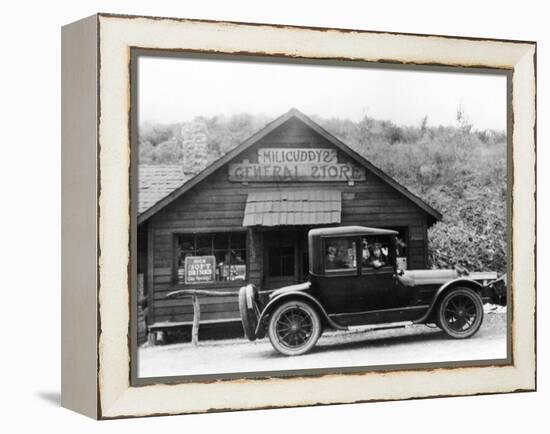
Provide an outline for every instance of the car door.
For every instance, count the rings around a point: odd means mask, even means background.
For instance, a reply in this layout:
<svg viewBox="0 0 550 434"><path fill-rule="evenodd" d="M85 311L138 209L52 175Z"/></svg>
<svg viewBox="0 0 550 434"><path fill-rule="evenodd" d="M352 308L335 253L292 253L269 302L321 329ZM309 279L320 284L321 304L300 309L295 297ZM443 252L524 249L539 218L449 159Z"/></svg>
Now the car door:
<svg viewBox="0 0 550 434"><path fill-rule="evenodd" d="M402 319L401 308L407 304L403 285L400 285L397 277L395 263L395 248L394 239L390 236L350 236L324 237L322 245L322 252L325 256L323 264L323 276L316 279L317 295L330 316L340 324L349 325L359 325L398 321Z"/></svg>
<svg viewBox="0 0 550 434"><path fill-rule="evenodd" d="M397 308L402 306L404 302L403 297L396 273L394 239L390 236L369 235L371 236L362 236L360 240L360 251L358 255L360 259L359 285L362 290L364 295L360 297L362 310L367 311L389 309Z"/></svg>
<svg viewBox="0 0 550 434"><path fill-rule="evenodd" d="M369 293L365 289L360 274L360 268L357 260L359 249L359 236L331 236L323 238L321 253L323 257L323 276L316 279L317 295L322 304L329 314L351 314L363 310Z"/></svg>
<svg viewBox="0 0 550 434"><path fill-rule="evenodd" d="M362 311L368 311L394 308L399 306L399 302L396 296L396 281L395 270L390 266L385 266L378 269L370 269L362 267L361 272L358 278L360 289L360 295L357 297Z"/></svg>

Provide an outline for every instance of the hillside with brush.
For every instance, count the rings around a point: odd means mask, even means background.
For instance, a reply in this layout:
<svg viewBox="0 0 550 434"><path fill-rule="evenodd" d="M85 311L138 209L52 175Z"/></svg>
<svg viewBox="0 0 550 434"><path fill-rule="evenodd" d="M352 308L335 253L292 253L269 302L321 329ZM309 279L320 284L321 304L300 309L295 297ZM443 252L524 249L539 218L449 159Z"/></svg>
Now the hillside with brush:
<svg viewBox="0 0 550 434"><path fill-rule="evenodd" d="M435 208L443 215L443 220L429 228L429 254L432 267L441 268L460 266L473 271L491 271L506 272L506 194L507 190L506 161L506 136L504 131L475 130L462 109L457 108L455 126L431 126L426 116L418 126L399 126L389 121L377 120L366 116L358 122L343 119L311 117L323 127ZM169 124L142 123L139 134L139 164L182 164L186 172L197 173L232 149L264 126L272 119L262 115L239 114L231 116L197 117L191 122Z"/></svg>

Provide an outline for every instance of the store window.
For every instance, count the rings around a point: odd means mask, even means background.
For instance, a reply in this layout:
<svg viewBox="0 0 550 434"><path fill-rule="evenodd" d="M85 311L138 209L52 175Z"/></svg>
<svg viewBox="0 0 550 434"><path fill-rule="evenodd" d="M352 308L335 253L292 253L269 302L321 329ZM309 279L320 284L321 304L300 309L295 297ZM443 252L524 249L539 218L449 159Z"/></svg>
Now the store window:
<svg viewBox="0 0 550 434"><path fill-rule="evenodd" d="M331 238L325 240L325 271L340 271L357 270L356 249L356 238Z"/></svg>
<svg viewBox="0 0 550 434"><path fill-rule="evenodd" d="M186 276L188 284L191 270L186 270L186 262L188 267L201 262L199 258L204 258L206 266L211 263L213 268L210 278L205 279L202 283L207 283L213 281L241 281L246 279L246 233L240 232L230 233L200 234L196 235L192 234L178 234L175 241L176 247L176 277L177 283L186 283Z"/></svg>

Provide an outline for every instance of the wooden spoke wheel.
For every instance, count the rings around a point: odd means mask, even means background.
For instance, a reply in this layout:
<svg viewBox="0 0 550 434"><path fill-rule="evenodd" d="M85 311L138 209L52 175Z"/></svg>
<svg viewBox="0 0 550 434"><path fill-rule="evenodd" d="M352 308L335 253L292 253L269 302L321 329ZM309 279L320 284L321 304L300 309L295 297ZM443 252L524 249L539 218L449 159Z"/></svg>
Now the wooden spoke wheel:
<svg viewBox="0 0 550 434"><path fill-rule="evenodd" d="M458 339L472 337L479 329L483 320L483 304L479 295L471 289L462 287L451 290L445 294L438 307L437 318L437 324L445 333L451 337Z"/></svg>
<svg viewBox="0 0 550 434"><path fill-rule="evenodd" d="M275 310L271 316L268 328L268 336L274 348L282 354L291 356L303 354L310 350L316 343L322 332L321 321L317 312L311 305L302 301L295 300L284 303Z"/></svg>

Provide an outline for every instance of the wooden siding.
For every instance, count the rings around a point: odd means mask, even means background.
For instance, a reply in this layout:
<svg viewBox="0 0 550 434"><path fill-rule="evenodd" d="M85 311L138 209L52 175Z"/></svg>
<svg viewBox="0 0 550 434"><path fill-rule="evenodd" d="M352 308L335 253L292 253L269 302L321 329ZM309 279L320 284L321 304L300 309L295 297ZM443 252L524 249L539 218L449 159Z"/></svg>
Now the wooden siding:
<svg viewBox="0 0 550 434"><path fill-rule="evenodd" d="M427 255L427 214L407 198L368 171L365 181L358 181L353 185L343 182L291 182L271 183L251 182L247 184L230 182L228 178L228 167L223 166L208 178L162 209L149 220L150 241L148 247L153 250L153 264L148 264L153 275L148 277L148 283L154 287L149 299L154 305L150 311L152 322L177 321L192 321L192 302L186 299L168 300L164 297L173 288L174 234L181 233L247 231L247 281L261 286L263 278L263 263L262 235L255 229L242 227L248 192L278 188L301 189L335 189L342 192L342 225L360 225L378 227L407 227L409 234L409 268L425 268ZM237 158L234 162L257 162L257 148L262 147L333 147L328 141L300 122L292 119L271 133ZM239 318L237 298L234 294L223 297L201 298L201 319ZM224 287L216 283L216 290L236 291L243 281ZM348 158L338 151L339 162L350 162Z"/></svg>

